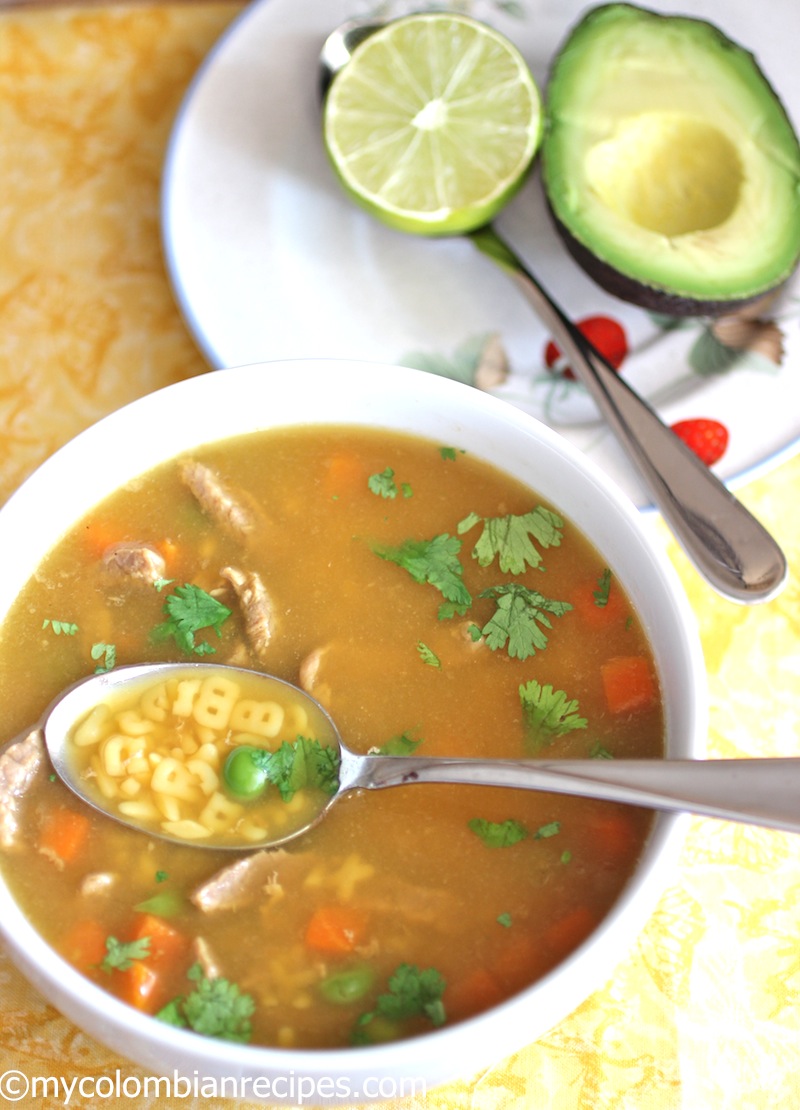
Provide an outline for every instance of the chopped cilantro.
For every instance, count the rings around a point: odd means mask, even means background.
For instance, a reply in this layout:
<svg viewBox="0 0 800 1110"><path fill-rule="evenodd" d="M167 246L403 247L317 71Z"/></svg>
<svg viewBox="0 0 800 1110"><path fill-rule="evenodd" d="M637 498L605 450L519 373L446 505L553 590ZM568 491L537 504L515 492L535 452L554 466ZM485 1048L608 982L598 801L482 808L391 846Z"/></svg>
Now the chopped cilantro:
<svg viewBox="0 0 800 1110"><path fill-rule="evenodd" d="M197 1033L239 1043L248 1043L252 1033L251 1017L255 1009L254 1001L249 994L243 994L236 985L223 978L208 978L199 964L194 964L187 973L187 977L197 984L188 996L175 998L156 1014L157 1019L176 1026L193 1029Z"/></svg>
<svg viewBox="0 0 800 1110"><path fill-rule="evenodd" d="M496 848L511 846L525 839L530 835L526 827L520 822L514 819L508 819L503 822L495 822L480 818L475 818L468 821L468 828L482 839L489 847Z"/></svg>
<svg viewBox="0 0 800 1110"><path fill-rule="evenodd" d="M597 580L597 587L593 592L596 606L602 608L606 607L608 603L611 583L611 572L609 568L605 568Z"/></svg>
<svg viewBox="0 0 800 1110"><path fill-rule="evenodd" d="M556 547L560 545L562 537L563 519L550 510L538 505L534 510L522 515L509 514L501 517L485 518L472 512L458 524L457 531L460 536L479 523L483 524L482 532L471 553L481 566L489 566L498 555L500 570L506 573L523 574L527 566L535 568L541 564L542 556L532 542L531 537L543 548Z"/></svg>
<svg viewBox="0 0 800 1110"><path fill-rule="evenodd" d="M563 864L568 864L572 858L572 854L568 849L561 853L560 862Z"/></svg>
<svg viewBox="0 0 800 1110"><path fill-rule="evenodd" d="M273 753L264 749L254 750L252 754L253 762L265 771L269 782L276 786L285 802L291 801L297 791L308 787L317 788L330 795L335 794L339 787L339 774L340 754L336 747L322 745L318 740L299 737L293 742L284 741Z"/></svg>
<svg viewBox="0 0 800 1110"><path fill-rule="evenodd" d="M561 826L559 821L552 821L540 827L533 835L533 839L548 839L559 834Z"/></svg>
<svg viewBox="0 0 800 1110"><path fill-rule="evenodd" d="M505 928L509 928L512 924L512 918L510 913L505 912L500 914L496 919L499 924Z"/></svg>
<svg viewBox="0 0 800 1110"><path fill-rule="evenodd" d="M598 741L595 741L589 752L589 757L595 759L604 759L609 760L614 759L613 754Z"/></svg>
<svg viewBox="0 0 800 1110"><path fill-rule="evenodd" d="M552 627L548 614L559 616L572 609L571 603L547 599L538 592L516 583L493 587L481 593L480 598L493 598L498 603L494 615L480 631L493 651L507 646L509 656L522 660L547 646L547 637L537 623L548 629Z"/></svg>
<svg viewBox="0 0 800 1110"><path fill-rule="evenodd" d="M402 1021L417 1016L427 1017L435 1027L442 1026L446 1020L446 1011L442 998L447 982L435 968L419 969L416 965L400 964L389 979L388 992L381 994L376 1001L374 1010L361 1016L358 1020L353 1037L354 1043L369 1043L368 1025L378 1016L392 1021Z"/></svg>
<svg viewBox="0 0 800 1110"><path fill-rule="evenodd" d="M409 482L402 482L401 485L401 490L404 498L410 498L413 494L413 490Z"/></svg>
<svg viewBox="0 0 800 1110"><path fill-rule="evenodd" d="M416 582L429 584L440 590L446 600L465 607L471 604L472 598L462 580L463 569L457 556L462 546L460 540L445 533L428 540L417 541L407 540L400 547L376 548L375 553L380 557L405 569Z"/></svg>
<svg viewBox="0 0 800 1110"><path fill-rule="evenodd" d="M112 936L106 938L106 954L99 966L103 970L109 973L114 970L126 971L132 966L134 962L148 957L150 953L150 937L145 937L126 943L121 942Z"/></svg>
<svg viewBox="0 0 800 1110"><path fill-rule="evenodd" d="M180 650L200 655L213 654L216 650L206 642L195 643L195 635L203 629L212 629L221 637L221 626L232 613L229 609L199 587L189 584L177 587L166 599L164 609L169 618L152 631L153 640L160 642L173 637Z"/></svg>
<svg viewBox="0 0 800 1110"><path fill-rule="evenodd" d="M397 495L397 488L394 478L395 471L388 466L383 472L372 474L368 479L368 487L372 493L386 499L394 499Z"/></svg>
<svg viewBox="0 0 800 1110"><path fill-rule="evenodd" d="M420 641L417 644L417 650L422 662L437 669L441 669L442 664L438 657L427 645Z"/></svg>
<svg viewBox="0 0 800 1110"><path fill-rule="evenodd" d="M553 742L556 738L576 729L586 729L588 720L579 716L579 703L575 700L569 700L563 690L554 691L551 684L542 686L534 679L519 687L519 692L526 732L526 746L534 753Z"/></svg>
<svg viewBox="0 0 800 1110"><path fill-rule="evenodd" d="M153 583L154 587L158 593L160 592L175 581L174 579L165 578L161 577L156 579Z"/></svg>
<svg viewBox="0 0 800 1110"><path fill-rule="evenodd" d="M459 449L449 446L442 446L439 450L441 458L446 461L455 461L458 453L463 454L467 452L463 449Z"/></svg>
<svg viewBox="0 0 800 1110"><path fill-rule="evenodd" d="M105 673L112 670L116 664L116 645L99 642L92 645L91 650L91 659L99 663L95 669L95 673Z"/></svg>
<svg viewBox="0 0 800 1110"><path fill-rule="evenodd" d="M377 754L388 755L409 755L413 753L419 745L423 742L422 739L413 739L406 732L392 738L379 748Z"/></svg>
<svg viewBox="0 0 800 1110"><path fill-rule="evenodd" d="M155 874L155 880L157 883L161 883L165 881L170 877L167 871L161 870L157 870Z"/></svg>
<svg viewBox="0 0 800 1110"><path fill-rule="evenodd" d="M75 636L78 630L78 625L73 622L67 622L48 618L43 621L42 628L44 630L50 627L56 636L62 635L71 636Z"/></svg>

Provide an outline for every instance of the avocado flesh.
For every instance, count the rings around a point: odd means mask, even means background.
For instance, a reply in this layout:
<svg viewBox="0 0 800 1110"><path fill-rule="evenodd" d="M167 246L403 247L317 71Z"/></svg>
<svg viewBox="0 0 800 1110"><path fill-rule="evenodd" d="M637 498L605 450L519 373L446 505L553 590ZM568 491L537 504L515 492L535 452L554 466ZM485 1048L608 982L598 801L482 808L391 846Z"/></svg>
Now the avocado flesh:
<svg viewBox="0 0 800 1110"><path fill-rule="evenodd" d="M800 146L784 109L752 56L707 22L680 16L663 16L628 4L610 4L592 10L573 30L555 60L548 83L546 128L542 151L542 174L549 207L569 249L590 275L613 294L647 307L680 315L724 312L760 297L785 282L800 261Z"/></svg>

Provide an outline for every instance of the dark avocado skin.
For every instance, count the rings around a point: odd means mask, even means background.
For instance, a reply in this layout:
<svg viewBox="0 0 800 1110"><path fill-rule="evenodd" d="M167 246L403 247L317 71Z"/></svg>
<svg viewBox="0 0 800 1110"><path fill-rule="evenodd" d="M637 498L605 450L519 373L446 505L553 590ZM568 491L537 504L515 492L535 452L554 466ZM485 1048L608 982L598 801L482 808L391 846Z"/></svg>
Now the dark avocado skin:
<svg viewBox="0 0 800 1110"><path fill-rule="evenodd" d="M706 316L715 317L732 314L777 292L785 282L768 290L763 290L750 297L731 300L704 300L690 298L637 281L615 269L596 256L572 235L558 219L547 200L548 211L556 231L568 252L580 267L600 288L623 301L666 316L689 318Z"/></svg>
<svg viewBox="0 0 800 1110"><path fill-rule="evenodd" d="M556 214L548 193L546 168L542 176L542 185L547 209L555 230L568 252L581 269L603 290L625 302L630 303L652 312L673 317L715 317L732 314L779 292L793 275L800 261L798 256L791 271L782 275L779 280L746 296L709 299L676 292L652 282L648 283L616 269L592 251L590 244L577 238ZM553 59L551 75L562 54L568 47L575 31L589 24L607 8L627 9L668 21L673 18L639 5L613 1L587 9L566 37ZM778 94L758 66L755 56L740 45L732 42L719 28L708 22L687 13L679 17L704 26L729 45L749 57L760 74L778 109L788 121L788 116ZM547 161L547 121L541 156L543 167Z"/></svg>

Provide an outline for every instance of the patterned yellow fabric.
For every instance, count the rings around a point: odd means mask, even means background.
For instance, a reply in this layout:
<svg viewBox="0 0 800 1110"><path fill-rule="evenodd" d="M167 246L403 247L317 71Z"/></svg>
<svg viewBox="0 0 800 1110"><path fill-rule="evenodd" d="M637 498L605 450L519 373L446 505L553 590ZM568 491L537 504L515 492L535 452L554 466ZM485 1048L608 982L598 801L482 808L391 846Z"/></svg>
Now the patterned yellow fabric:
<svg viewBox="0 0 800 1110"><path fill-rule="evenodd" d="M240 6L206 5L0 13L0 501L47 455L87 424L139 394L207 369L177 313L163 268L157 224L160 165L175 110L198 63ZM417 1099L388 1103L393 1110L469 1108L475 1110L759 1110L800 1106L800 837L695 818L677 875L637 943L607 984L541 1040L494 1067ZM712 697L709 751L718 756L800 754L800 577L800 516L796 511L800 458L745 488L742 497L781 541L795 570L787 590L770 605L742 609L720 599L698 579L659 522L654 525L682 577L701 626ZM93 1076L143 1074L88 1038L47 1004L4 957L0 957L0 1072L15 1067L28 1075ZM222 1100L171 1099L172 1106L222 1108ZM64 1104L52 1097L41 1106Z"/></svg>

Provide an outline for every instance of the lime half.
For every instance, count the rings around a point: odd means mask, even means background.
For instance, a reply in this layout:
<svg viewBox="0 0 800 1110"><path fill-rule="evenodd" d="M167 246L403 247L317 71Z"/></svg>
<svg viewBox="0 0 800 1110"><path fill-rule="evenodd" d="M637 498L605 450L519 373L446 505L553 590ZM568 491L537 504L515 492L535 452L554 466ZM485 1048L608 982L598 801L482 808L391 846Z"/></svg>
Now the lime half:
<svg viewBox="0 0 800 1110"><path fill-rule="evenodd" d="M541 98L527 65L516 47L495 30L468 17L439 11L402 17L386 24L359 45L329 88L324 111L324 141L332 163L345 188L360 205L387 224L405 231L433 235L464 233L488 223L521 185L540 144L543 116Z"/></svg>

